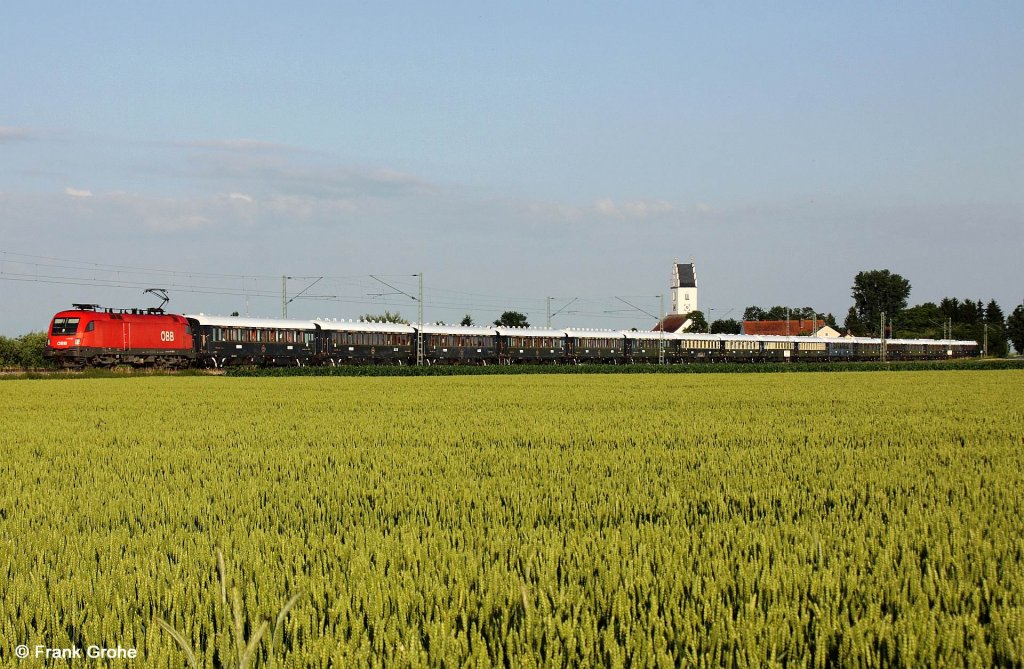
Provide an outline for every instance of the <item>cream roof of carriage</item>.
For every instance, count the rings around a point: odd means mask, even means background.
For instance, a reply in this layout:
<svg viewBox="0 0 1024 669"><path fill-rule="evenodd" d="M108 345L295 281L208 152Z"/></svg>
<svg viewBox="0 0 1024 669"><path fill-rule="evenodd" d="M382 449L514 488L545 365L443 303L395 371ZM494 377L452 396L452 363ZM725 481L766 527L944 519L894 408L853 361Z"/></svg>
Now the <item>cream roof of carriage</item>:
<svg viewBox="0 0 1024 669"><path fill-rule="evenodd" d="M203 326L261 329L300 330L313 330L317 327L312 321L300 320L271 319L228 316L214 316L203 314L186 314L185 317Z"/></svg>
<svg viewBox="0 0 1024 669"><path fill-rule="evenodd" d="M415 332L414 328L408 324L385 322L361 321L326 319L317 319L313 322L326 331L362 332L411 334Z"/></svg>

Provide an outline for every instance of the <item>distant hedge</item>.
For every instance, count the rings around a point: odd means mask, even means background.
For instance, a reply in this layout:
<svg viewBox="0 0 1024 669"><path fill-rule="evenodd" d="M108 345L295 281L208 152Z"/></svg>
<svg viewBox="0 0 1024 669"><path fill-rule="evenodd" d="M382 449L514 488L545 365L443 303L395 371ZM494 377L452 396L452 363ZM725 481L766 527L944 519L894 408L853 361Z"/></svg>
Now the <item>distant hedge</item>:
<svg viewBox="0 0 1024 669"><path fill-rule="evenodd" d="M11 338L0 336L0 368L34 369L49 368L50 366L43 356L47 341L47 336L45 332L34 332L15 338Z"/></svg>
<svg viewBox="0 0 1024 669"><path fill-rule="evenodd" d="M1024 359L978 359L945 361L813 363L690 363L666 365L642 364L611 365L607 364L556 365L472 366L444 365L418 367L402 366L362 366L257 368L249 367L227 368L225 375L239 377L347 376L434 376L528 374L595 374L762 373L861 371L974 370L1024 369Z"/></svg>

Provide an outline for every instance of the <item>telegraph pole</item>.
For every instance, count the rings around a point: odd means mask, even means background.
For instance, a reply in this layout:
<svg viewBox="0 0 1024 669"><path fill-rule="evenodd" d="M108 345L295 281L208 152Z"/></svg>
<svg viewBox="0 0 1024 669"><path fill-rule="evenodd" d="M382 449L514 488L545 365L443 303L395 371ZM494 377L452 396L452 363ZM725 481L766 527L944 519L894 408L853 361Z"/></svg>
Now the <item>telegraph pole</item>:
<svg viewBox="0 0 1024 669"><path fill-rule="evenodd" d="M419 271L418 275L419 279L418 302L418 319L417 342L417 366L422 366L424 361L423 328L423 273Z"/></svg>
<svg viewBox="0 0 1024 669"><path fill-rule="evenodd" d="M559 309L553 313L550 312L551 307L551 303L552 297L547 297L548 303L547 325L547 329L551 329L551 320L553 317L558 315L566 309L578 299L575 297L570 300L564 305Z"/></svg>
<svg viewBox="0 0 1024 669"><path fill-rule="evenodd" d="M320 276L290 299L287 296L287 280L293 278L303 278L301 277L294 277L282 276L282 318L287 320L287 309L289 303L302 295L325 277ZM311 298L331 298L337 296L307 296Z"/></svg>
<svg viewBox="0 0 1024 669"><path fill-rule="evenodd" d="M659 318L660 324L659 331L659 365L665 365L665 343L664 339L665 329L665 318L666 316L664 308L664 294L659 295L660 300L659 313Z"/></svg>
<svg viewBox="0 0 1024 669"><path fill-rule="evenodd" d="M880 325L880 359L883 364L886 360L886 350L885 327L886 316L885 311L881 312Z"/></svg>
<svg viewBox="0 0 1024 669"><path fill-rule="evenodd" d="M414 296L403 290L373 275L368 275L374 280L392 289L396 293L380 294L378 296L394 294L400 294L416 301L418 307L416 341L416 364L419 366L424 363L423 323L424 319L423 296L423 273L422 272L410 276L419 277L418 297Z"/></svg>

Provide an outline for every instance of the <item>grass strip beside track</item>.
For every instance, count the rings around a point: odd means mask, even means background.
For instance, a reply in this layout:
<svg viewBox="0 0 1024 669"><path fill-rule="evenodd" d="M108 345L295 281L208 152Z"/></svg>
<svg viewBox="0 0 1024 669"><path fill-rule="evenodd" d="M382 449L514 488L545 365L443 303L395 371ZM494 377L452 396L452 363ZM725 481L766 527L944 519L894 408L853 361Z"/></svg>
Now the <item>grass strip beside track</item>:
<svg viewBox="0 0 1024 669"><path fill-rule="evenodd" d="M331 367L287 367L279 368L229 367L224 371L228 376L243 377L348 376L384 377L389 376L452 376L475 375L560 374L675 374L832 372L990 370L1024 369L1024 359L989 359L979 360L889 362L773 363L695 363L664 365L646 364L514 365L510 366L440 365L418 367L354 365Z"/></svg>

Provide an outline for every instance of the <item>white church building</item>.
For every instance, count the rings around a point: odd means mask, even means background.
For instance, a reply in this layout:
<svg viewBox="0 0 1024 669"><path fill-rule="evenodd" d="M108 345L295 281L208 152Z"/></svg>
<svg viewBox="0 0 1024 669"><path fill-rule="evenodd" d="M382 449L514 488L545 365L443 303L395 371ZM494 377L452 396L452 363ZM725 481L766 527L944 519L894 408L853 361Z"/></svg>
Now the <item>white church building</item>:
<svg viewBox="0 0 1024 669"><path fill-rule="evenodd" d="M686 314L698 310L698 293L695 266L691 258L691 263L679 263L678 260L674 263L671 282L671 314Z"/></svg>

